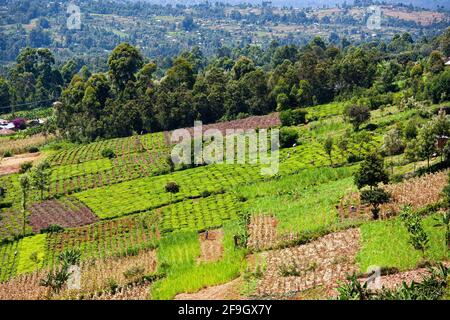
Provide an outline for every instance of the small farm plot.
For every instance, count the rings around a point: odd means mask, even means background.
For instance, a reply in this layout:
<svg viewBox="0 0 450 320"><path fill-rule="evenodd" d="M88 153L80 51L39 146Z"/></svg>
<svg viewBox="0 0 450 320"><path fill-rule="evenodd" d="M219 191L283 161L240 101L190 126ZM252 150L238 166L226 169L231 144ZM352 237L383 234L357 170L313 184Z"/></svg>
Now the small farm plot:
<svg viewBox="0 0 450 320"><path fill-rule="evenodd" d="M18 274L31 272L40 268L43 266L45 254L46 234L39 234L33 236L22 238L24 239L19 240L19 246L18 253L19 257L17 265L16 273Z"/></svg>
<svg viewBox="0 0 450 320"><path fill-rule="evenodd" d="M430 204L437 203L441 198L442 190L448 182L448 171L444 171L430 174L415 178L409 179L403 182L396 184L385 185L386 191L390 192L392 196L392 201L381 206L381 211L385 213L396 213L400 211L402 206L407 205L411 205L414 209L418 209Z"/></svg>
<svg viewBox="0 0 450 320"><path fill-rule="evenodd" d="M129 153L118 156L112 159L102 159L92 160L76 164L53 167L52 172L52 182L50 186L50 195L68 194L84 190L91 189L149 176L160 174L169 171L169 166L165 159L169 156L168 149L165 150L147 151L136 153Z"/></svg>
<svg viewBox="0 0 450 320"><path fill-rule="evenodd" d="M45 275L45 270L41 270L30 273L23 274L15 277L6 282L0 284L0 300L41 300L46 299L48 291L46 287L40 285L40 281Z"/></svg>
<svg viewBox="0 0 450 320"><path fill-rule="evenodd" d="M442 191L448 181L448 171L443 171L409 179L399 183L384 185L383 188L391 194L391 200L387 203L380 206L381 213L384 218L398 214L404 205L410 205L414 209L419 209L437 203L441 200ZM360 198L358 192L354 192L346 195L340 200L339 210L342 218L356 218L365 216L370 217L370 206L361 204Z"/></svg>
<svg viewBox="0 0 450 320"><path fill-rule="evenodd" d="M345 231L327 235L319 239L307 244L295 247L264 252L255 257L252 268L259 268L263 273L262 278L258 280L256 289L254 293L255 297L278 297L289 296L296 293L319 286L324 286L330 290L336 286L337 281L344 281L347 275L359 271L354 260L359 248L359 244L360 234L358 229L350 229Z"/></svg>
<svg viewBox="0 0 450 320"><path fill-rule="evenodd" d="M16 242L11 242L0 244L0 282L6 281L14 275L17 267L18 257L18 241L14 241Z"/></svg>
<svg viewBox="0 0 450 320"><path fill-rule="evenodd" d="M23 214L19 210L15 209L7 209L0 213L0 240L6 240L11 241L17 237L23 235L24 219ZM26 220L25 223L25 233L28 234L31 232L31 227L30 229L28 225Z"/></svg>
<svg viewBox="0 0 450 320"><path fill-rule="evenodd" d="M244 130L267 129L281 125L279 117L279 113L272 113L272 114L261 116L253 116L242 119L235 120L215 123L202 126L203 133L208 130L213 129L219 130L223 135L227 135L227 130ZM194 134L194 127L189 127L191 128L186 128L193 137ZM170 141L171 132L169 131L167 139Z"/></svg>
<svg viewBox="0 0 450 320"><path fill-rule="evenodd" d="M19 154L26 153L30 147L39 147L55 139L53 135L47 136L42 135L44 134L37 134L32 136L22 139L9 138L0 140L0 155L2 155L6 152L10 152L15 155Z"/></svg>
<svg viewBox="0 0 450 320"><path fill-rule="evenodd" d="M63 299L77 297L75 298L92 296L99 292L110 290L112 285L118 288L124 287L128 284L141 283L145 276L153 275L156 271L157 263L155 250L143 250L137 254L129 256L108 258L104 260L92 260L81 262L81 288L73 290L64 290L56 296Z"/></svg>
<svg viewBox="0 0 450 320"><path fill-rule="evenodd" d="M202 196L205 192L210 193L218 193L225 189L247 182L256 181L264 178L259 172L258 166L244 165L209 165L180 171L160 176L148 177L101 188L93 189L78 193L74 195L88 206L97 215L102 219L111 218L156 208L186 199L198 197ZM175 182L179 185L180 191L174 194L166 191L165 188L168 182Z"/></svg>
<svg viewBox="0 0 450 320"><path fill-rule="evenodd" d="M98 217L93 214L91 210L78 200L73 198L63 198L58 200L48 200L32 204L29 209L30 213L29 218L28 216L29 223L35 233L52 225L57 225L66 228L86 225L98 221Z"/></svg>
<svg viewBox="0 0 450 320"><path fill-rule="evenodd" d="M153 250L147 250L139 253L133 256L110 258L103 260L97 260L83 261L80 266L80 281L81 287L78 289L68 289L65 285L59 293L52 293L51 299L91 299L100 296L115 296L116 294L110 292L111 287L115 288L118 294L122 295L134 287L144 284L145 288L146 296L148 296L148 289L149 283L144 280L145 276L153 275L156 269L156 252ZM50 298L48 288L40 285L41 279L45 278L48 269L41 269L33 272L19 275L6 282L0 284L0 300L46 300Z"/></svg>
<svg viewBox="0 0 450 320"><path fill-rule="evenodd" d="M396 268L402 271L416 268L423 258L422 254L419 250L415 250L410 241L409 235L400 218L397 217L390 220L371 221L366 223L361 226L362 247L358 254L357 259L361 272L366 272L368 267L374 265L382 267L389 267ZM426 217L423 221L423 227L429 238L429 242L425 254L425 258L430 261L439 261L448 260L447 252L445 242L445 229L435 227L437 218L439 213Z"/></svg>
<svg viewBox="0 0 450 320"><path fill-rule="evenodd" d="M269 215L273 214L277 219L277 230L280 236L284 234L297 234L299 235L322 231L335 225L338 220L338 212L336 208L340 198L349 190L354 190L352 177L330 182L307 188L303 190L299 190L295 193L283 195L269 195L248 200L247 206L248 210L251 214L264 214Z"/></svg>
<svg viewBox="0 0 450 320"><path fill-rule="evenodd" d="M196 292L203 288L228 282L238 277L244 257L245 250L235 246L233 236L242 232L242 225L237 221L226 221L222 230L224 235L222 240L223 252L220 259L216 261L202 261L201 258L202 251L198 233L195 231L178 231L167 234L161 239L161 243L157 250L158 258L158 270L166 272L166 277L155 282L151 288L151 299L173 299L178 293L191 293Z"/></svg>
<svg viewBox="0 0 450 320"><path fill-rule="evenodd" d="M104 259L108 257L134 254L142 250L156 247L159 239L159 232L156 226L156 221L158 218L154 213L150 212L134 216L115 220L102 221L86 226L66 230L63 232L49 233L47 238L46 249L45 265L52 266L57 262L57 257L59 253L67 249L76 248L82 251L82 259Z"/></svg>
<svg viewBox="0 0 450 320"><path fill-rule="evenodd" d="M178 230L188 229L200 231L220 227L227 220L236 219L241 205L236 198L229 194L218 194L206 198L190 199L161 208L162 218L161 231L168 232Z"/></svg>
<svg viewBox="0 0 450 320"><path fill-rule="evenodd" d="M163 133L154 133L142 136L135 136L123 138L118 138L100 141L64 150L54 155L51 159L52 166L75 164L103 158L102 151L106 149L111 149L116 156L121 156L126 154L143 152L147 150L158 150L161 148L166 148Z"/></svg>

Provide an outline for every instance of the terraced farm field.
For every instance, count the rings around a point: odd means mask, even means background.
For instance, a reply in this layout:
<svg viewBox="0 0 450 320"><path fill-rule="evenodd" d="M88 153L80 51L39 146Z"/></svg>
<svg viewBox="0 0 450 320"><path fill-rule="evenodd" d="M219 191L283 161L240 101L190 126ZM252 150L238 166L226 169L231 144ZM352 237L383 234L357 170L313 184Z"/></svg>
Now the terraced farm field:
<svg viewBox="0 0 450 320"><path fill-rule="evenodd" d="M408 270L415 268L420 261L419 256L409 244L405 232L396 233L403 226L385 214L379 224L371 221L369 207L346 215L359 197L353 177L360 164L347 161L352 156L359 159L383 146L383 136L379 131L366 135L347 137L348 124L342 122L343 105L336 103L311 109L309 124L294 128L301 134L295 146L279 150L279 172L272 176L262 175L261 164L210 164L188 168L178 167L172 172L167 159L171 150L168 144L168 133L157 133L103 141L68 148L50 153L50 183L44 200L40 200L36 191L31 189L28 208L23 216L21 210L19 174L0 177L7 191L4 197L0 232L3 242L0 246L0 297L46 299L162 299L201 297L205 295L243 297L274 298L305 297L311 290L322 297L335 297L338 281L344 281L350 272L363 272L370 260L387 267ZM441 203L441 192L447 181L447 171L384 185L394 197L381 207L382 212L399 211L404 204L412 204L415 210ZM83 274L81 290L50 293L39 284L50 270L57 270L61 264L60 254L79 249ZM432 244L429 251L429 259L433 261L445 260L442 250L442 230L430 228L431 218L427 218L426 223ZM231 128L240 123L251 126L260 121L262 127L280 126L271 116L220 124L219 130ZM388 246L380 246L376 253L372 244L395 235L402 244L398 247L409 252L408 259ZM329 131L334 131L335 142L329 154L323 146ZM392 126L392 120L381 121L378 115L374 120L381 126ZM101 155L104 149L113 149L114 157L108 158ZM338 139L347 139L345 151L337 145ZM174 182L179 188L171 193L165 187ZM232 287L233 293L218 293L214 291ZM27 293L14 290L17 285L25 286ZM393 114L391 119L410 116ZM389 235L383 234L387 230L393 230Z"/></svg>

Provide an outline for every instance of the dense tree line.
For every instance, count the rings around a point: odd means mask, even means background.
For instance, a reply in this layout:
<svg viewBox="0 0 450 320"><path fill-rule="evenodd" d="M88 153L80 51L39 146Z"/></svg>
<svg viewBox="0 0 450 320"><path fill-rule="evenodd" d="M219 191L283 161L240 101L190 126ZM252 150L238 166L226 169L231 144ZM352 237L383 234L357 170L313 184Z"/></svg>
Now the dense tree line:
<svg viewBox="0 0 450 320"><path fill-rule="evenodd" d="M444 65L450 46L450 28L440 36L415 42L409 34L397 35L389 43L340 46L317 37L305 46L300 47L293 45L282 46L274 42L266 50L253 46L240 49L229 49L224 47L212 58L206 58L198 47L188 51L169 61L163 69L155 63L144 59L140 51L130 44L123 43L116 47L108 58L108 72L92 73L80 59L70 59L58 68L49 49L24 49L19 55L7 79L0 78L0 107L5 108L13 103L60 98L62 103L57 105L56 112L57 125L64 134L72 140L89 141L101 137L125 136L135 132L165 130L192 125L195 119L207 123L269 113L275 111L295 110L336 100L353 100L355 107L347 113L357 130L364 119L364 112L412 98L416 101L431 99L434 103L450 100L450 69Z"/></svg>

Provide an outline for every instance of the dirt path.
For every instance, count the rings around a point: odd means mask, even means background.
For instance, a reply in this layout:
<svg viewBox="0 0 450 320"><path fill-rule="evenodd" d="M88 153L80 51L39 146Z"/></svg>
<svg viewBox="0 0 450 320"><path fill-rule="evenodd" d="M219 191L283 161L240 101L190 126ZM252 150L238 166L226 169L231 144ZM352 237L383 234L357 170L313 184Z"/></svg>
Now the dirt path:
<svg viewBox="0 0 450 320"><path fill-rule="evenodd" d="M381 276L379 284L380 286L390 290L398 288L402 286L403 282L409 285L413 282L423 282L424 278L430 275L428 268L419 268L414 270L406 271L393 274ZM442 263L447 267L450 266L449 262Z"/></svg>
<svg viewBox="0 0 450 320"><path fill-rule="evenodd" d="M242 282L242 278L238 278L232 281L221 285L210 287L203 289L196 293L186 294L188 293L179 294L173 299L178 300L239 300L244 298L239 295L239 289Z"/></svg>
<svg viewBox="0 0 450 320"><path fill-rule="evenodd" d="M208 262L215 261L219 260L222 256L223 252L223 246L222 242L223 238L223 230L219 229L217 230L209 230L206 234L206 232L200 234L199 237L201 253L198 262Z"/></svg>
<svg viewBox="0 0 450 320"><path fill-rule="evenodd" d="M1 159L0 162L0 175L4 175L19 172L21 164L28 162L34 162L42 158L42 154L39 152L35 153L30 153L18 155Z"/></svg>

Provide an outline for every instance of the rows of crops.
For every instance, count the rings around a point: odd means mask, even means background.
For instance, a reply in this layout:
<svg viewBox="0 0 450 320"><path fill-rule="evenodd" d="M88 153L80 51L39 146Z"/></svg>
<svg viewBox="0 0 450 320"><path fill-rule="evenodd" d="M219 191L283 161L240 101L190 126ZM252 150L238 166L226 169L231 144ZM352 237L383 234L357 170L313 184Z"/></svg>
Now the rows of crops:
<svg viewBox="0 0 450 320"><path fill-rule="evenodd" d="M110 149L118 156L126 154L142 152L146 150L160 150L166 147L165 141L163 133L156 133L152 134L148 134L143 136L136 136L104 140L73 148L68 149L55 154L50 161L52 166L75 164L102 158L101 152L106 149Z"/></svg>
<svg viewBox="0 0 450 320"><path fill-rule="evenodd" d="M205 192L216 193L222 190L228 190L240 184L256 182L266 178L261 172L261 167L269 167L269 165L252 165L248 164L238 165L215 164L185 170L163 175L143 178L106 187L88 190L74 195L88 206L101 218L110 218L156 208L189 198L201 197ZM279 175L288 175L309 168L328 166L330 161L319 143L306 145L301 145L294 148L280 150L280 158ZM174 195L165 191L165 185L173 180L180 186L180 191ZM341 160L336 152L333 157L335 163Z"/></svg>
<svg viewBox="0 0 450 320"><path fill-rule="evenodd" d="M126 218L113 220L103 221L83 227L65 230L64 232L51 233L47 235L45 265L52 266L56 263L58 254L66 249L77 248L81 250L83 259L103 259L111 256L133 254L145 248L152 248L156 246L158 239L158 231L155 224L157 216L149 213Z"/></svg>
<svg viewBox="0 0 450 320"><path fill-rule="evenodd" d="M169 167L166 161L168 154L166 151L159 151L127 154L112 160L106 159L95 160L78 164L57 167L52 170L52 180L49 191L50 195L54 195L69 194L80 191L100 187L149 176L163 173L168 171Z"/></svg>
<svg viewBox="0 0 450 320"><path fill-rule="evenodd" d="M32 226L33 232L38 232L52 225L56 225L67 228L86 225L97 221L99 219L84 204L77 200L72 198L64 198L57 200L46 200L42 202L35 203L30 206L30 214L28 218L30 226Z"/></svg>
<svg viewBox="0 0 450 320"><path fill-rule="evenodd" d="M242 203L239 203L235 197L230 194L218 194L207 198L191 199L187 200L162 208L162 216L161 231L166 232L187 229L201 231L222 226L225 221L237 218Z"/></svg>
<svg viewBox="0 0 450 320"><path fill-rule="evenodd" d="M6 243L0 245L0 282L6 281L12 276L14 275L17 264L18 241L14 242Z"/></svg>
<svg viewBox="0 0 450 320"><path fill-rule="evenodd" d="M88 206L96 214L102 219L115 217L156 208L189 198L201 197L205 192L214 193L250 181L262 179L265 176L259 175L259 168L256 166L244 165L210 165L192 169L184 170L165 175L139 179L106 187L88 190L74 195ZM166 192L165 187L167 183L173 181L179 185L180 189L179 193L174 194Z"/></svg>
<svg viewBox="0 0 450 320"><path fill-rule="evenodd" d="M8 209L1 212L0 227L0 241L7 240L12 240L19 236L23 234L23 230L24 222L22 213L16 209ZM27 234L32 230L26 225L25 230Z"/></svg>

